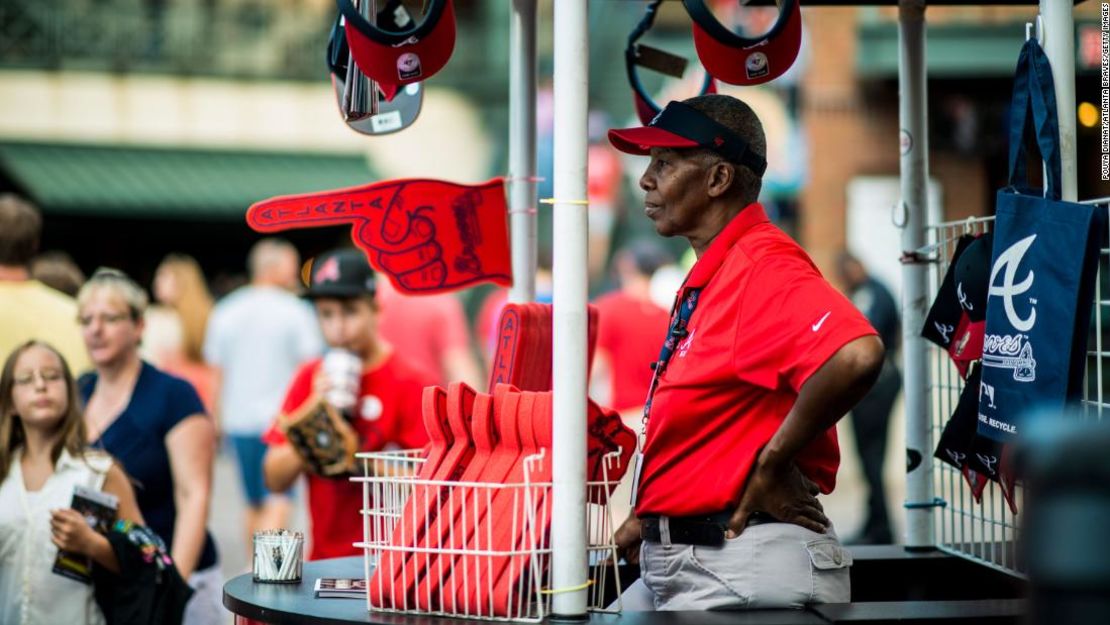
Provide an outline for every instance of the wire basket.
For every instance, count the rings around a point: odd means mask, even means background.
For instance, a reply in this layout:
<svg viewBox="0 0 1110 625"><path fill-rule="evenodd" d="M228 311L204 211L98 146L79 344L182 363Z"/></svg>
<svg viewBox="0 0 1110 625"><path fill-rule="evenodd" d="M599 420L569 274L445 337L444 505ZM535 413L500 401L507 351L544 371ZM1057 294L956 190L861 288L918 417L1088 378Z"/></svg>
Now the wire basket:
<svg viewBox="0 0 1110 625"><path fill-rule="evenodd" d="M1025 509L1025 486L1019 479L1015 486L1014 496L1019 515L1011 512L997 483L989 482L978 501L960 471L943 462L932 462L934 492L942 505L938 506L935 521L937 546L941 550L1018 577L1026 577L1027 572L1019 544L1021 514ZM1110 273L1110 249L1102 247L1099 259L1087 355L1086 380L1082 404L1086 418L1104 419L1104 408L1108 407L1106 389L1110 376L1104 373L1110 361L1110 350L1106 348L1110 335L1105 319L1110 313L1110 299L1103 299L1104 281ZM931 346L928 373L929 386L930 450L934 446L958 403L964 384L945 351ZM990 231L994 225L994 217L975 217L926 226L932 244L923 250L937 258L930 275L930 291L935 293L939 287L961 234L977 235ZM1082 202L1103 206L1110 204L1110 198L1100 198Z"/></svg>
<svg viewBox="0 0 1110 625"><path fill-rule="evenodd" d="M363 484L363 542L355 545L364 550L368 610L489 620L538 622L550 613L551 594L550 558L551 481L533 481L533 476L550 475L550 455L543 450L524 459L523 482L495 483L418 479L424 456L420 450L357 454L363 466L363 476L350 478ZM620 591L609 496L616 484L608 475L621 459L619 450L604 456L601 481L587 483L587 550L593 578L588 581L589 609L604 612L604 589L615 583L618 598Z"/></svg>

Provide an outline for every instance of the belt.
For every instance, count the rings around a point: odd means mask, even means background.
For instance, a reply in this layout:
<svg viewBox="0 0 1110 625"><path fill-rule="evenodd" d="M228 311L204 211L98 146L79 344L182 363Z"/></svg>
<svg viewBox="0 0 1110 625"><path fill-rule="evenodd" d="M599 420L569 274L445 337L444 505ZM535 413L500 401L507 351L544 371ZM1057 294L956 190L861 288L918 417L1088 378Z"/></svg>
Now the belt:
<svg viewBox="0 0 1110 625"><path fill-rule="evenodd" d="M667 517L671 543L701 546L719 546L724 544L727 525L732 512L682 517ZM641 538L647 541L662 542L661 517L649 516L641 519ZM756 512L748 516L747 527L779 521L764 513Z"/></svg>

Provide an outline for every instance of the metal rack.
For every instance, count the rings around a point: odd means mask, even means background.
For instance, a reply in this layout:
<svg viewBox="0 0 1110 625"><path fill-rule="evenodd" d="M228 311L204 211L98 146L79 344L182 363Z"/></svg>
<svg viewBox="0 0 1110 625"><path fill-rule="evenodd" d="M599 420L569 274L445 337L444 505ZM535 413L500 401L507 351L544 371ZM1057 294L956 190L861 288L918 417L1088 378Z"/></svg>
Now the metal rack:
<svg viewBox="0 0 1110 625"><path fill-rule="evenodd" d="M989 481L980 502L975 501L971 489L959 470L945 463L933 462L932 467L933 487L939 502L934 518L937 548L1008 574L1024 577L1027 571L1019 549L1020 513L1024 508L1024 489L1019 482L1014 492L1019 515L1012 514L997 484ZM1103 345L1110 345L1110 327L1103 327L1102 312L1110 313L1110 299L1104 300L1101 294L1102 276L1110 276L1110 248L1103 248L1100 255L1099 268L1094 297L1083 404L1084 414L1093 419L1100 419L1108 402L1103 380L1104 370L1110 374L1110 363L1103 364L1110 356ZM929 383L927 392L929 411L930 453L957 404L964 384L945 351L932 346L929 350ZM991 230L994 217L985 217L927 225L929 238L928 255L936 258L929 276L929 292L936 292L945 273L959 237L964 234L976 235ZM1086 202L1101 205L1110 204L1110 197Z"/></svg>
<svg viewBox="0 0 1110 625"><path fill-rule="evenodd" d="M524 459L524 481L516 483L490 483L418 479L424 456L420 450L367 453L357 454L363 466L363 476L350 478L363 486L363 541L354 545L364 550L364 571L368 584L367 608L371 611L504 621L538 622L551 613L552 586L550 528L553 515L551 481L532 481L531 476L549 474L550 454L543 450ZM587 483L587 549L592 575L587 583L589 611L606 611L603 599L605 586L615 583L620 594L609 495L618 482L608 476L620 459L620 451L605 456L601 481ZM378 568L394 574L374 576Z"/></svg>

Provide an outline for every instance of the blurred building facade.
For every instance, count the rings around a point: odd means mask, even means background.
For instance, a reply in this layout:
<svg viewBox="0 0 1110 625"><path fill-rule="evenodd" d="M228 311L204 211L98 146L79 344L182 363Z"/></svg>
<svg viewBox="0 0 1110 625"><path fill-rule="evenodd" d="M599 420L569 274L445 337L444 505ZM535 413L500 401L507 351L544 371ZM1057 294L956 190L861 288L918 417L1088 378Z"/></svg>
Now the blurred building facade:
<svg viewBox="0 0 1110 625"><path fill-rule="evenodd" d="M84 269L112 263L145 278L168 250L195 254L210 275L238 270L254 235L241 219L249 203L271 196L415 175L474 181L505 173L507 150L508 0L456 0L459 41L448 67L428 81L423 114L414 126L393 136L368 138L350 132L339 119L323 56L335 10L332 0L8 0L0 5L0 189L25 193L43 207L47 220L45 247L67 249ZM895 246L875 251L891 269L875 268L884 277L897 272L892 204L898 199L897 9L883 7L805 8L805 45L797 68L768 87L725 90L757 103L772 135L780 168L765 190L772 211L826 269L842 247L879 239ZM932 7L927 10L931 168L938 219L988 214L1005 174L1005 120L1013 64L1036 3L1021 7ZM623 51L627 35L642 16L645 2L606 0L590 3L591 106L619 125L633 120L632 98L624 76ZM1097 101L1097 52L1098 4L1088 1L1077 6L1077 102ZM697 74L687 17L679 2L664 2L656 27L645 41L686 56ZM1098 128L1080 125L1078 146L1081 198L1108 194L1098 179ZM647 229L634 187L640 164L625 166L628 191L617 210L616 228L639 233ZM540 84L550 78L552 0L540 0ZM343 239L345 231L328 230L289 234L309 255ZM766 16L723 3L716 9L723 19L745 21L757 28ZM644 83L663 97L689 95L649 74Z"/></svg>
<svg viewBox="0 0 1110 625"><path fill-rule="evenodd" d="M831 270L836 253L847 244L888 284L900 286L900 235L895 223L901 218L895 206L899 199L898 34L896 7L813 8L804 13L811 49L819 49L803 79L800 108L810 156L809 179L801 195L798 237L822 268ZM993 215L995 192L1006 184L1008 152L1008 121L1013 69L1025 35L1025 23L1035 20L1036 2L1021 6L928 7L926 11L927 40L931 221ZM1098 103L1098 55L1091 50L1090 37L1098 32L1098 3L1088 2L1076 5L1076 103ZM1080 200L1110 195L1110 186L1100 180L1098 168L1098 124L1077 124L1077 156ZM1058 113L1075 116L1075 110Z"/></svg>
<svg viewBox="0 0 1110 625"><path fill-rule="evenodd" d="M46 217L44 248L66 249L87 270L104 263L122 267L147 284L156 262L170 250L196 255L210 276L242 271L247 249L260 236L247 229L243 217L249 204L271 196L363 184L384 178L418 174L472 182L487 178L496 153L486 128L503 125L508 103L502 102L508 58L485 49L504 36L491 34L494 23L507 32L507 10L495 10L499 3L457 0L460 42L449 68L427 86L422 117L401 135L369 139L346 129L338 113L324 55L336 8L331 0L256 1L252 0L11 0L0 5L0 189L20 192L40 204ZM309 255L347 238L341 229L287 234ZM464 147L470 158L447 158Z"/></svg>

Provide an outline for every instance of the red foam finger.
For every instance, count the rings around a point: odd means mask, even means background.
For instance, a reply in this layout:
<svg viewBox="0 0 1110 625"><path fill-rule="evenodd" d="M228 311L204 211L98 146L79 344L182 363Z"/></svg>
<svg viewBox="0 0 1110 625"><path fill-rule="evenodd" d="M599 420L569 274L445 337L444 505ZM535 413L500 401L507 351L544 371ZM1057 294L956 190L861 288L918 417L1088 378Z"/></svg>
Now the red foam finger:
<svg viewBox="0 0 1110 625"><path fill-rule="evenodd" d="M363 223L379 214L405 181L396 181L355 187L350 187L314 193L278 196L253 204L247 209L246 220L251 228L260 232L274 232L287 230Z"/></svg>
<svg viewBox="0 0 1110 625"><path fill-rule="evenodd" d="M489 552L508 553L518 545L518 538L523 532L526 515L526 499L524 489L519 486L494 491L482 531L476 533L475 549ZM483 616L507 616L496 606L496 597L504 592L499 586L512 558L506 555L492 555L478 558L476 573L468 593L472 614ZM520 443L520 452L503 484L524 484L526 479L534 482L542 478L536 471L537 467L533 461L538 451L533 430L533 418L537 393L521 391L516 413L516 422Z"/></svg>
<svg viewBox="0 0 1110 625"><path fill-rule="evenodd" d="M488 281L507 286L511 284L511 266L508 243L507 212L503 181L496 179L477 185L462 185L438 180L406 179L307 194L274 197L252 205L246 215L247 223L259 233L347 224L352 226L352 239L378 269L384 272L398 288L407 293L420 293L446 291ZM401 277L429 264L438 258L443 264L430 271ZM384 267L380 261L379 254L389 257Z"/></svg>
<svg viewBox="0 0 1110 625"><path fill-rule="evenodd" d="M502 310L497 327L495 352L492 361L488 391L493 393L498 384L512 384L514 369L521 359L524 337L522 331L522 304L508 303Z"/></svg>
<svg viewBox="0 0 1110 625"><path fill-rule="evenodd" d="M436 242L426 242L411 248L394 252L380 252L377 257L382 269L392 274L398 275L418 270L423 267L441 260L442 256L442 249Z"/></svg>
<svg viewBox="0 0 1110 625"><path fill-rule="evenodd" d="M532 337L533 335L532 351L525 363L524 371L527 381L522 388L534 391L546 391L552 389L553 347L553 307L548 304L533 304L531 308L533 313Z"/></svg>
<svg viewBox="0 0 1110 625"><path fill-rule="evenodd" d="M372 605L387 608L408 608L406 598L416 580L405 576L406 552L401 549L412 547L420 537L427 512L428 487L415 485L390 538L390 545L399 549L383 550L373 576L367 586ZM429 438L429 453L416 478L423 480L432 479L454 438L446 421L447 403L447 392L440 387L425 387L422 397L422 416Z"/></svg>
<svg viewBox="0 0 1110 625"><path fill-rule="evenodd" d="M481 481L495 455L503 453L498 447L501 435L499 419L505 396L514 389L507 385L500 385L494 395L478 394L474 400L471 424L471 432L474 444L473 456L458 480L464 483ZM466 546L478 522L473 518L476 511L473 500L473 487L460 486L455 488L439 518L443 520L440 540L445 550L461 550ZM461 557L445 555L439 558L418 588L417 603L420 609L427 611L455 611L455 598L453 592L446 592L446 580L450 577Z"/></svg>
<svg viewBox="0 0 1110 625"><path fill-rule="evenodd" d="M407 587L412 591L407 604L419 606L430 599L428 585L422 583L426 570L436 565L437 555L421 551L430 548L442 548L442 534L449 529L451 519L445 516L445 512L449 513L449 487L429 486L424 489L424 500L417 503L424 506L424 524L416 530L415 552L407 559L401 578L414 581ZM467 463L473 455L474 446L470 434L471 421L476 393L464 383L456 382L449 385L446 398L446 420L453 443L445 453L431 479L437 482L452 480L464 471Z"/></svg>
<svg viewBox="0 0 1110 625"><path fill-rule="evenodd" d="M443 284L447 277L448 271L445 264L441 261L436 261L420 269L403 274L397 275L398 282L406 288L413 291L422 289L430 285L434 285Z"/></svg>
<svg viewBox="0 0 1110 625"><path fill-rule="evenodd" d="M525 527L523 522L506 530L506 548L519 553L501 559L499 576L494 588L491 615L510 617L518 614L522 607L520 603L527 594L525 590L530 587L532 573L544 570L548 564L546 556L540 556L539 571L533 571L531 552L546 546L550 528L550 487L530 488L529 498L522 498L511 503L520 510L521 519L527 519L532 526ZM522 455L522 459L530 455L533 460L524 467L530 483L549 484L552 479L551 461L552 423L552 392L531 393L534 398L528 415L522 418L527 424L522 426L530 435L530 447Z"/></svg>
<svg viewBox="0 0 1110 625"><path fill-rule="evenodd" d="M611 409L601 407L589 399L587 417L588 445L588 472L587 479L592 482L607 481L607 493L593 488L590 494L592 502L601 504L617 485L628 469L637 444L635 432L626 426L618 413ZM620 451L620 456L606 468L604 459L608 454Z"/></svg>
<svg viewBox="0 0 1110 625"><path fill-rule="evenodd" d="M521 447L517 419L521 394L508 385L499 385L495 390L495 408L500 438L478 481L493 484L502 484L509 480L515 467L519 466ZM457 557L449 577L445 580L442 591L451 612L462 610L469 614L477 614L478 606L472 598L474 589L481 583L490 583L488 577L483 578L481 569L487 558L470 553ZM468 552L475 551L490 543L490 526L487 519L499 512L493 508L494 490L485 488L466 489L460 515L463 536L469 536L464 547Z"/></svg>

